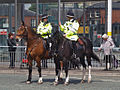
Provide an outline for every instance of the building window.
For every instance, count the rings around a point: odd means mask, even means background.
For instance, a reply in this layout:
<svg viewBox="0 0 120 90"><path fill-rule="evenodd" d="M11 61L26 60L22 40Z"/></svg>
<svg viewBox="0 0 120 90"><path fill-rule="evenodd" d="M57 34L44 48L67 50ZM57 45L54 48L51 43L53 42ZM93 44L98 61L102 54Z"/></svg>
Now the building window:
<svg viewBox="0 0 120 90"><path fill-rule="evenodd" d="M90 11L89 15L90 13L90 18L92 18L92 13Z"/></svg>
<svg viewBox="0 0 120 90"><path fill-rule="evenodd" d="M36 19L31 19L31 27L36 27Z"/></svg>
<svg viewBox="0 0 120 90"><path fill-rule="evenodd" d="M91 16L94 18L95 17L94 12L94 10L91 11Z"/></svg>
<svg viewBox="0 0 120 90"><path fill-rule="evenodd" d="M8 28L9 27L8 24L8 18L0 18L0 28Z"/></svg>
<svg viewBox="0 0 120 90"><path fill-rule="evenodd" d="M89 16L90 18L94 18L94 11L93 10L89 12Z"/></svg>
<svg viewBox="0 0 120 90"><path fill-rule="evenodd" d="M100 12L101 11L97 10L95 12L95 17L100 17Z"/></svg>

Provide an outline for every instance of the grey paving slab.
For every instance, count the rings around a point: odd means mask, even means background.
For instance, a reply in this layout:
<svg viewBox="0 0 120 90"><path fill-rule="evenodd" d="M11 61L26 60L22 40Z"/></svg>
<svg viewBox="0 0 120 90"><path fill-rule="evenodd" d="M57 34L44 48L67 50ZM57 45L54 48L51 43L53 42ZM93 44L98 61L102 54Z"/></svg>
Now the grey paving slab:
<svg viewBox="0 0 120 90"><path fill-rule="evenodd" d="M33 74L32 82L31 84L27 84L25 83L27 78L27 74L23 73L0 73L0 90L120 90L120 76L107 76L93 75L92 78L92 82L89 84L88 84L86 79L86 82L82 84L80 83L81 79L81 75L71 75L70 78L70 84L67 86L64 85L62 81L59 85L55 86L53 84L54 79L54 75L49 74L47 75L43 75L43 79L44 83L40 85L41 84L37 84L38 76L37 74Z"/></svg>

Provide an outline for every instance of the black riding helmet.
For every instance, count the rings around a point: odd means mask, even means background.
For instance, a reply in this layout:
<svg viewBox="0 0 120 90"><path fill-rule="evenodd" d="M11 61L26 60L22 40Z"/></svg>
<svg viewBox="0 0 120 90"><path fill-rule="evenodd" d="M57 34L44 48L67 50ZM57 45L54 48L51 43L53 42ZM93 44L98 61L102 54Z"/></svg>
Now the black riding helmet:
<svg viewBox="0 0 120 90"><path fill-rule="evenodd" d="M73 18L74 16L73 12L69 11L67 14L67 17L69 17Z"/></svg>
<svg viewBox="0 0 120 90"><path fill-rule="evenodd" d="M48 17L48 15L47 14L43 14L42 16L42 20L49 18Z"/></svg>

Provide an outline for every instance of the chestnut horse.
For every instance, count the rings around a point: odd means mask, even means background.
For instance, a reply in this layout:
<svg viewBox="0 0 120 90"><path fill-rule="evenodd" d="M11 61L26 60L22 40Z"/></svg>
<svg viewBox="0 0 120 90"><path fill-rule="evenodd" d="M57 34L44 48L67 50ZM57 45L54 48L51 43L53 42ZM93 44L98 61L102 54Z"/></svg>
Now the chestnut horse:
<svg viewBox="0 0 120 90"><path fill-rule="evenodd" d="M43 83L41 72L41 59L47 59L51 58L49 55L48 51L46 49L45 44L46 46L46 41L35 33L36 32L32 30L29 26L21 25L17 31L16 38L16 39L20 39L21 38L26 39L27 43L27 48L26 53L28 57L28 61L29 69L28 67L29 72L28 79L26 83L31 83L32 73L32 62L34 59L37 63L38 70L39 74L39 78L38 82L39 84Z"/></svg>

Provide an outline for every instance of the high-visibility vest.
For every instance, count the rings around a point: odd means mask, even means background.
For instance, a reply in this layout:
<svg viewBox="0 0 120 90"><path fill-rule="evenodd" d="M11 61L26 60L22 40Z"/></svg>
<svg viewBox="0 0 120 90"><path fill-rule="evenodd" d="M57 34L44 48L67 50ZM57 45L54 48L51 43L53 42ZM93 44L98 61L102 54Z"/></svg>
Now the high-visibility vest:
<svg viewBox="0 0 120 90"><path fill-rule="evenodd" d="M37 34L40 34L43 38L47 38L51 37L52 30L52 26L51 23L48 23L44 25L44 22L40 22L40 24L38 26L37 30Z"/></svg>
<svg viewBox="0 0 120 90"><path fill-rule="evenodd" d="M77 41L79 37L78 38L77 32L79 27L79 23L75 20L71 19L70 21L66 21L65 24L60 26L60 30L64 32L66 34L66 38L73 41Z"/></svg>

